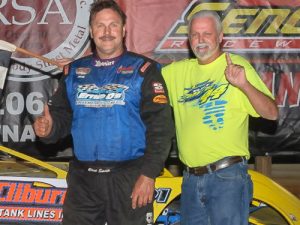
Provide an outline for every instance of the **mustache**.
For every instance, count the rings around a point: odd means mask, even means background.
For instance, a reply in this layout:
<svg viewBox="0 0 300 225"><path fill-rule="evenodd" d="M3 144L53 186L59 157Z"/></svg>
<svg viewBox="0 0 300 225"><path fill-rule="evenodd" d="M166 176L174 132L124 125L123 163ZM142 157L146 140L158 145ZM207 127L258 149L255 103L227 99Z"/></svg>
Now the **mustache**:
<svg viewBox="0 0 300 225"><path fill-rule="evenodd" d="M199 43L194 47L197 48L202 48L209 47L209 45L205 43Z"/></svg>
<svg viewBox="0 0 300 225"><path fill-rule="evenodd" d="M101 36L100 39L104 41L111 40L115 39L115 37L110 35L103 35L105 36Z"/></svg>

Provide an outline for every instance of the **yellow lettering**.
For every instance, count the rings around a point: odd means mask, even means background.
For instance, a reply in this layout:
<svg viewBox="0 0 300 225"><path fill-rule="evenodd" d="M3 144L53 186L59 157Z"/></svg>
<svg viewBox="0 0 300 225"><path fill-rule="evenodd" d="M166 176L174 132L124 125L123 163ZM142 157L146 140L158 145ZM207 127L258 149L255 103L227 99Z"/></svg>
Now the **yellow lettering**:
<svg viewBox="0 0 300 225"><path fill-rule="evenodd" d="M250 25L246 31L245 33L248 34L254 34L263 26L267 24L268 24L268 28L266 29L264 33L269 34L276 34L278 31L283 22L288 16L291 10L287 9L263 9ZM271 20L272 18L272 22L268 23L268 20Z"/></svg>
<svg viewBox="0 0 300 225"><path fill-rule="evenodd" d="M219 11L225 11L230 5L230 3L201 3L203 4L199 4L187 15L186 19L186 23L183 23L177 28L175 33L178 34L186 34L188 33L187 29L188 25L187 27L188 22L192 16L196 13L204 10Z"/></svg>
<svg viewBox="0 0 300 225"><path fill-rule="evenodd" d="M223 25L223 30L224 34L236 34L240 32L244 29L245 25L245 24L248 20L248 18L244 16L251 16L255 15L258 11L258 9L232 9L232 10L228 12L222 23Z"/></svg>
<svg viewBox="0 0 300 225"><path fill-rule="evenodd" d="M214 90L211 96L212 101L213 99L217 99L221 97L225 92L227 90L228 84L225 84L221 85Z"/></svg>
<svg viewBox="0 0 300 225"><path fill-rule="evenodd" d="M281 30L283 34L300 34L300 29L299 25L297 27L297 23L298 25L300 20L300 9L296 10L286 23Z"/></svg>
<svg viewBox="0 0 300 225"><path fill-rule="evenodd" d="M196 13L205 10L220 12L227 12L222 21L223 29L224 34L235 34L258 35L263 36L263 34L300 34L300 29L299 25L300 19L300 9L298 9L291 15L293 9L287 8L276 9L272 8L231 8L231 2L227 2L225 3L198 3L193 5L188 13L184 15L185 19L178 23L178 24L174 30L173 34L184 36L188 33L188 23L192 16ZM285 20L288 18L287 22Z"/></svg>

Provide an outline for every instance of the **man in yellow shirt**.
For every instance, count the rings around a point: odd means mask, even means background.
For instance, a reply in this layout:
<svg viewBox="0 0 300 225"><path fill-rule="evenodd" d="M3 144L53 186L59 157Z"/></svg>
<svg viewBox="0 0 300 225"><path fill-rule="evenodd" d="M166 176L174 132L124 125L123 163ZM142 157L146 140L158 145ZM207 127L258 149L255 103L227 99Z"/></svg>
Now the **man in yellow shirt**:
<svg viewBox="0 0 300 225"><path fill-rule="evenodd" d="M221 22L217 13L210 11L202 11L193 15L189 24L189 41L196 58L173 63L163 68L163 75L167 85L170 101L174 111L179 152L179 156L185 167L182 189L181 205L182 225L248 225L249 204L252 197L252 182L247 172L247 160L250 156L248 148L248 119L249 115L256 117L260 116L270 120L276 120L278 116L278 110L272 95L249 62L240 56L222 52L220 45L223 35Z"/></svg>

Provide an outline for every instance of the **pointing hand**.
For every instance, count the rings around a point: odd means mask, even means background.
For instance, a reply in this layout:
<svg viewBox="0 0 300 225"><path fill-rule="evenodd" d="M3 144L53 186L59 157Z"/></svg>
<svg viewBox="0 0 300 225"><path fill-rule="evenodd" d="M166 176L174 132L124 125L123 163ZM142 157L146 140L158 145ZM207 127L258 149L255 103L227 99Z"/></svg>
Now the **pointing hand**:
<svg viewBox="0 0 300 225"><path fill-rule="evenodd" d="M226 56L227 66L225 70L225 75L228 82L234 86L239 87L237 88L241 88L249 81L247 81L244 67L243 67L239 65L233 64L230 56L229 53L226 53Z"/></svg>

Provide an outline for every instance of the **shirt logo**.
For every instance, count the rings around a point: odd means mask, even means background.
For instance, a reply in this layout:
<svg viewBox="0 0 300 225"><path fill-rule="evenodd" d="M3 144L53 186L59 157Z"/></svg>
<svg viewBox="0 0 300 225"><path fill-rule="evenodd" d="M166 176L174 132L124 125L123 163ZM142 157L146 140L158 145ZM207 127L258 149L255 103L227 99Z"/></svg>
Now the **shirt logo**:
<svg viewBox="0 0 300 225"><path fill-rule="evenodd" d="M223 128L224 124L225 107L228 101L220 99L225 94L227 89L228 89L229 83L223 84L219 84L209 80L204 82L203 82L189 88L184 89L185 94L179 98L178 102L184 104L192 102L194 107L200 108L205 113L202 119L203 123L210 127L213 130L218 130Z"/></svg>

